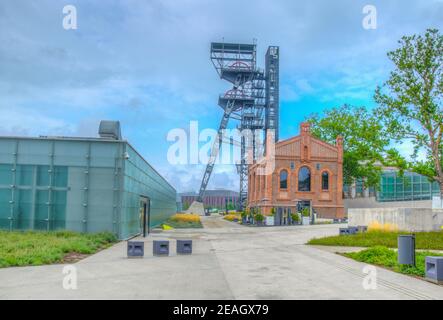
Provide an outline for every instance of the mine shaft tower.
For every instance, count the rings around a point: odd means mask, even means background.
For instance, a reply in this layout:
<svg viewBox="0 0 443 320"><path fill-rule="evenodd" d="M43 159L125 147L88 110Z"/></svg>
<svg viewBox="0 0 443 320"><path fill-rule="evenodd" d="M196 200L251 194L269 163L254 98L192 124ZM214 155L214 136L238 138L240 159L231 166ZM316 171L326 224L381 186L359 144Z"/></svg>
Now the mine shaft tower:
<svg viewBox="0 0 443 320"><path fill-rule="evenodd" d="M241 132L246 129L250 130L254 133L258 130L264 130L265 135L268 129L275 130L275 140L278 141L279 117L279 47L272 46L268 48L265 59L266 70L257 69L256 44L212 43L210 55L213 63L221 79L228 81L232 84L232 88L220 96L218 104L224 111L218 130L218 137L214 143L202 181L199 193L199 200L202 201L207 186L222 143L224 142L223 132L227 127L230 118L240 123L237 127ZM228 141L228 143L239 145L241 150L240 157L240 162L236 164L238 173L240 177L240 211L247 205L248 176L247 150L252 147L254 160L262 148L255 139L248 139L241 135L241 141Z"/></svg>

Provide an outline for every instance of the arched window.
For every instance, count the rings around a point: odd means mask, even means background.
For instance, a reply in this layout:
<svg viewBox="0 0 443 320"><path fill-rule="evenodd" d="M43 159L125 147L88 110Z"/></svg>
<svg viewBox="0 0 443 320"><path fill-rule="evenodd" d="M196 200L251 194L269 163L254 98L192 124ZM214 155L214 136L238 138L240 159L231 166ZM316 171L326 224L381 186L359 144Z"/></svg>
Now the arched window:
<svg viewBox="0 0 443 320"><path fill-rule="evenodd" d="M282 170L280 173L280 189L287 189L288 185L288 174L287 170Z"/></svg>
<svg viewBox="0 0 443 320"><path fill-rule="evenodd" d="M299 170L298 181L298 190L301 191L311 191L311 173L309 168L307 167L303 167Z"/></svg>
<svg viewBox="0 0 443 320"><path fill-rule="evenodd" d="M329 190L329 176L328 172L324 171L322 174L322 190Z"/></svg>

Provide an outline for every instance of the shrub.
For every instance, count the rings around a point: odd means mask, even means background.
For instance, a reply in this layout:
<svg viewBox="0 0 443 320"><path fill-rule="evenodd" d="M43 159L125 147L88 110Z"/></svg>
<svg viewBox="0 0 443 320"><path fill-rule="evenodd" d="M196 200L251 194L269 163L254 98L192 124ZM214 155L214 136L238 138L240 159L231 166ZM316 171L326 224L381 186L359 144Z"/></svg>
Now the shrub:
<svg viewBox="0 0 443 320"><path fill-rule="evenodd" d="M222 218L224 219L228 221L234 222L232 221L237 221L241 218L238 215L234 214L230 214L226 215Z"/></svg>
<svg viewBox="0 0 443 320"><path fill-rule="evenodd" d="M425 277L425 262L426 256L441 256L441 254L434 253L425 251L424 252L420 251L416 252L416 266L400 265L398 263L397 256L397 252L384 246L376 246L359 252L349 253L345 253L344 255L355 260L362 262L376 265L386 267L400 273Z"/></svg>
<svg viewBox="0 0 443 320"><path fill-rule="evenodd" d="M263 222L264 220L264 216L261 214L259 213L255 215L255 220L258 222Z"/></svg>
<svg viewBox="0 0 443 320"><path fill-rule="evenodd" d="M195 214L176 214L170 218L171 221L178 222L188 222L199 223L200 221L200 216Z"/></svg>
<svg viewBox="0 0 443 320"><path fill-rule="evenodd" d="M310 210L307 208L303 208L301 212L301 215L304 217L309 217L310 215Z"/></svg>
<svg viewBox="0 0 443 320"><path fill-rule="evenodd" d="M368 225L368 231L372 231L391 232L398 232L398 227L397 225L388 223L384 224L380 224L379 222L375 221Z"/></svg>
<svg viewBox="0 0 443 320"><path fill-rule="evenodd" d="M291 216L293 222L299 222L300 220L299 215L296 213L292 213Z"/></svg>

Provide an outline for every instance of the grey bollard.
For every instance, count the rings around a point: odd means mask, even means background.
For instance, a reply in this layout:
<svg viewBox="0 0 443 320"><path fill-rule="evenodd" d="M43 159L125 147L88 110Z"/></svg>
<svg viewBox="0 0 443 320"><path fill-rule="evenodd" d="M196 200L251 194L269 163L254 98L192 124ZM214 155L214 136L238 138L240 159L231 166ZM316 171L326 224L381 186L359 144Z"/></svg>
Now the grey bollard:
<svg viewBox="0 0 443 320"><path fill-rule="evenodd" d="M153 255L156 256L168 256L169 254L169 241L154 240L153 243Z"/></svg>
<svg viewBox="0 0 443 320"><path fill-rule="evenodd" d="M177 240L177 246L176 251L177 249L177 254L192 254L192 240Z"/></svg>
<svg viewBox="0 0 443 320"><path fill-rule="evenodd" d="M399 235L398 238L398 263L402 265L411 265L415 266L416 262L415 255L415 235Z"/></svg>
<svg viewBox="0 0 443 320"><path fill-rule="evenodd" d="M426 280L442 285L443 283L443 257L431 256L427 256L425 260L425 274Z"/></svg>
<svg viewBox="0 0 443 320"><path fill-rule="evenodd" d="M128 258L142 258L144 255L144 242L136 241L128 241L127 244L127 254Z"/></svg>
<svg viewBox="0 0 443 320"><path fill-rule="evenodd" d="M359 231L358 227L348 227L349 231L349 234L355 234Z"/></svg>

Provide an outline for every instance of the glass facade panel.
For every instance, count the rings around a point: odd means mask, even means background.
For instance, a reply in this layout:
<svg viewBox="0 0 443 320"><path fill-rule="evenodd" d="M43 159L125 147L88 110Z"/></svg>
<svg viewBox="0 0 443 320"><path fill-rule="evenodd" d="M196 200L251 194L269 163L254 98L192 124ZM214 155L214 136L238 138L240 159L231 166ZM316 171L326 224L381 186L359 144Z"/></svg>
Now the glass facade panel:
<svg viewBox="0 0 443 320"><path fill-rule="evenodd" d="M19 186L31 186L32 184L33 179L34 175L34 166L28 165L19 165L17 166L16 175L16 184Z"/></svg>
<svg viewBox="0 0 443 320"><path fill-rule="evenodd" d="M9 219L11 211L11 205L10 203L12 195L12 191L9 189L0 189L0 229L9 229L10 227L10 221Z"/></svg>
<svg viewBox="0 0 443 320"><path fill-rule="evenodd" d="M13 175L12 174L12 170L13 166L11 165L4 164L0 164L0 186L4 185L5 186L9 186L12 184L13 178L12 180Z"/></svg>
<svg viewBox="0 0 443 320"><path fill-rule="evenodd" d="M48 228L48 224L49 204L48 206L49 200L49 191L39 190L37 191L36 192L35 204L34 225L34 229L37 230L47 230Z"/></svg>
<svg viewBox="0 0 443 320"><path fill-rule="evenodd" d="M50 230L56 230L65 229L66 215L67 191L53 191L52 194L50 222Z"/></svg>
<svg viewBox="0 0 443 320"><path fill-rule="evenodd" d="M48 166L37 166L37 186L50 186L50 167Z"/></svg>
<svg viewBox="0 0 443 320"><path fill-rule="evenodd" d="M140 214L139 207L140 197L145 197L150 199L150 226L154 227L159 225L176 212L177 208L176 203L176 192L174 188L129 145L126 145L126 151L130 157L125 160L124 168L125 168L124 174L120 228L120 238L127 238L133 235L140 233Z"/></svg>
<svg viewBox="0 0 443 320"><path fill-rule="evenodd" d="M14 222L14 228L20 230L25 230L33 228L33 223L32 214L33 210L32 205L32 190L24 190L20 189L15 192L16 196L14 204L14 216L13 214Z"/></svg>
<svg viewBox="0 0 443 320"><path fill-rule="evenodd" d="M68 176L68 169L67 167L57 166L55 167L54 168L54 175L53 177L54 181L53 186L58 187L65 187L67 186Z"/></svg>
<svg viewBox="0 0 443 320"><path fill-rule="evenodd" d="M408 172L402 177L396 174L396 172L387 171L382 174L380 189L377 195L377 201L398 201L431 200L433 195L439 195L439 188L436 182L432 183L425 177L418 174Z"/></svg>
<svg viewBox="0 0 443 320"><path fill-rule="evenodd" d="M131 147L125 142L121 141L90 139L80 140L8 138L0 138L0 229L13 230L54 230L65 229L80 232L97 232L110 231L125 239L140 232L140 197L150 198L151 208L151 228L159 225L176 212L176 190ZM123 157L126 151L130 158Z"/></svg>

